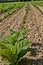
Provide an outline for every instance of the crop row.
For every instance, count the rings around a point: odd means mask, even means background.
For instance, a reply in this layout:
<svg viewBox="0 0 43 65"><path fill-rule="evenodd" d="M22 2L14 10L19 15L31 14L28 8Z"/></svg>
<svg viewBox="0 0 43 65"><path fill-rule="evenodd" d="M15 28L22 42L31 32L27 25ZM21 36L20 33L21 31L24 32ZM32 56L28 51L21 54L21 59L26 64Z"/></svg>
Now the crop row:
<svg viewBox="0 0 43 65"><path fill-rule="evenodd" d="M34 1L36 2L32 2L32 5L35 7L43 14L43 12L39 7L39 6L43 6L43 1L38 2L40 1Z"/></svg>
<svg viewBox="0 0 43 65"><path fill-rule="evenodd" d="M6 36L0 39L0 54L4 60L3 59L0 63L0 65L2 64L3 65L20 65L19 64L24 57L31 52L27 49L33 44L31 42L27 40L25 36L29 31L30 30L25 29L21 29L23 30L17 31L10 30L10 35L8 36ZM23 19L23 26L26 22L26 20L29 9L29 5L28 7L29 3L27 3L25 7L25 11L26 11L25 15ZM25 3L20 4L22 3L18 4L17 4L13 10L15 11L22 7L24 4ZM8 62L5 61L8 60ZM3 61L4 61L4 62L3 63ZM6 62L6 63L5 64L5 62ZM9 63L10 64L8 64L8 63Z"/></svg>
<svg viewBox="0 0 43 65"><path fill-rule="evenodd" d="M12 15L12 14L23 6L26 4L22 2L23 3L14 3L16 4L13 8L8 10L7 13L4 13L4 17L2 18L0 18L0 22L2 22L2 20L10 15ZM11 5L11 7L12 7L12 6Z"/></svg>
<svg viewBox="0 0 43 65"><path fill-rule="evenodd" d="M7 14L3 17L5 18L12 14L19 9L25 4L23 3L19 3L17 4L16 4L14 8L8 11Z"/></svg>
<svg viewBox="0 0 43 65"><path fill-rule="evenodd" d="M14 3L0 3L0 13L1 13L5 12L12 8L17 4Z"/></svg>
<svg viewBox="0 0 43 65"><path fill-rule="evenodd" d="M9 3L0 3L0 13L1 13L5 12L15 7L15 5L19 4L20 5L22 3L16 3L18 2L14 3L16 2L13 2Z"/></svg>
<svg viewBox="0 0 43 65"><path fill-rule="evenodd" d="M43 1L34 1L36 2L30 2L35 6L43 6Z"/></svg>
<svg viewBox="0 0 43 65"><path fill-rule="evenodd" d="M23 29L26 22L28 12L30 9L28 1L25 7L25 12L26 12L24 17L23 20L22 24L21 25Z"/></svg>

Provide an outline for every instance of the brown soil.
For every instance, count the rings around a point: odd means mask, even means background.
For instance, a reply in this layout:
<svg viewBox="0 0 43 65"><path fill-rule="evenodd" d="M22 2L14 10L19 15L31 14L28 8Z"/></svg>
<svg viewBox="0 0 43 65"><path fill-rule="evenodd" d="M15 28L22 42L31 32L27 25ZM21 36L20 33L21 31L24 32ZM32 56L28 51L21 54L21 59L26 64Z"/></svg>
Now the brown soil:
<svg viewBox="0 0 43 65"><path fill-rule="evenodd" d="M33 43L31 47L29 48L31 52L31 54L30 55L26 55L28 56L22 61L24 61L22 65L43 65L43 16L39 10L38 10L30 4L30 10L27 16L27 18L26 23L24 27L29 29L30 31L30 33L28 33L27 38Z"/></svg>

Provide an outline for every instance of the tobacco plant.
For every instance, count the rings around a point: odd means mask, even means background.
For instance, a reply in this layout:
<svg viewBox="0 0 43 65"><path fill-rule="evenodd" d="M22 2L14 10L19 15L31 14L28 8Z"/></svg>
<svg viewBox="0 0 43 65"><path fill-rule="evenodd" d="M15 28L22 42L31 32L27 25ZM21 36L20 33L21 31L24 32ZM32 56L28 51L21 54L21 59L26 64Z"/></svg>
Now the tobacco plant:
<svg viewBox="0 0 43 65"><path fill-rule="evenodd" d="M8 60L11 64L9 65L18 65L18 64L23 58L26 53L28 52L30 52L26 49L31 46L31 42L30 42L26 39L24 35L28 32L30 31L26 30L22 30L17 32L15 31L10 30L11 32L9 36L3 37L0 41L0 55L4 58Z"/></svg>

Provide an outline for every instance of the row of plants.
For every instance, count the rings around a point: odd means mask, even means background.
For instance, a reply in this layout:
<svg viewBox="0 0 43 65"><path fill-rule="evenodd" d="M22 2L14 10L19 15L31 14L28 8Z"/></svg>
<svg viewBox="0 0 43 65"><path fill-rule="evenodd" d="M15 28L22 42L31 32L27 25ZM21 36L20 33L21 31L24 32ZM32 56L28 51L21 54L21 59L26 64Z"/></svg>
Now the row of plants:
<svg viewBox="0 0 43 65"><path fill-rule="evenodd" d="M15 7L16 4L20 4L20 2L15 2L17 3L13 2L9 3L10 2L6 3L0 3L0 13L2 13L7 11Z"/></svg>
<svg viewBox="0 0 43 65"><path fill-rule="evenodd" d="M23 29L25 23L26 23L27 16L29 9L29 4L28 1L25 7L25 12L26 12L24 17L23 20L22 24L21 25Z"/></svg>
<svg viewBox="0 0 43 65"><path fill-rule="evenodd" d="M24 4L25 3L20 3L16 4L16 5L12 10L8 11L8 13L3 17L5 18L9 16L10 15L11 15L16 11L21 8Z"/></svg>
<svg viewBox="0 0 43 65"><path fill-rule="evenodd" d="M16 31L10 30L10 35L2 38L1 40L0 38L0 55L5 59L9 61L5 64L4 63L1 65L18 65L20 61L24 58L27 53L29 54L30 51L27 49L33 44L27 40L25 36L29 31L30 30L25 29L24 30ZM10 62L10 64L6 64L9 62ZM0 64L2 63L1 61Z"/></svg>
<svg viewBox="0 0 43 65"><path fill-rule="evenodd" d="M30 2L35 6L35 5L38 6L43 6L43 1L32 1L34 2Z"/></svg>
<svg viewBox="0 0 43 65"><path fill-rule="evenodd" d="M0 18L0 22L4 21L2 20L4 19L8 17L8 16L13 14L14 13L19 9L25 5L25 3L21 2L20 4L19 2L14 4L17 4L13 7L15 8L10 9L6 14L5 13L3 18Z"/></svg>
<svg viewBox="0 0 43 65"><path fill-rule="evenodd" d="M34 1L36 2L31 2L34 7L36 7L43 15L43 10L42 12L40 8L39 7L39 6L43 6L43 1Z"/></svg>
<svg viewBox="0 0 43 65"><path fill-rule="evenodd" d="M15 3L11 2L13 3L0 3L0 13L6 12L7 11L12 8L17 4Z"/></svg>

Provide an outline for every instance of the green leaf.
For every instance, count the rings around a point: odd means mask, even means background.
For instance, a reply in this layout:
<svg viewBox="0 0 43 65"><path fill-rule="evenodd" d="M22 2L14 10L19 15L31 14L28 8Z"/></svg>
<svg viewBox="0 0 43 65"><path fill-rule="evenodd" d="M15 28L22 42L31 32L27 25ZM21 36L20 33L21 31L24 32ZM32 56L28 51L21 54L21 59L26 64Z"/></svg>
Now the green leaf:
<svg viewBox="0 0 43 65"><path fill-rule="evenodd" d="M18 42L14 43L17 45L18 52L22 49L26 49L31 46L32 43L25 39L23 40L22 40Z"/></svg>
<svg viewBox="0 0 43 65"><path fill-rule="evenodd" d="M18 41L24 38L24 35L30 31L26 29L24 30L20 30L19 33L17 41L18 39Z"/></svg>
<svg viewBox="0 0 43 65"><path fill-rule="evenodd" d="M2 55L2 57L7 59L8 60L12 63L14 63L14 59L16 58L16 55L13 54L12 51L5 49L0 49L0 55Z"/></svg>
<svg viewBox="0 0 43 65"><path fill-rule="evenodd" d="M23 39L25 40L22 40L17 43L16 42L17 48L17 54L18 58L16 59L19 61L16 61L17 65L18 63L23 57L27 52L30 52L26 49L31 46L31 42L27 41L29 40Z"/></svg>
<svg viewBox="0 0 43 65"><path fill-rule="evenodd" d="M16 46L15 46L11 44L0 43L0 47L3 49L7 49L11 51L12 51L13 54L16 54L17 51Z"/></svg>
<svg viewBox="0 0 43 65"><path fill-rule="evenodd" d="M10 30L10 34L12 35L18 33L16 31Z"/></svg>
<svg viewBox="0 0 43 65"><path fill-rule="evenodd" d="M18 37L18 33L14 34L9 36L3 37L1 41L0 42L1 43L6 43L7 45L7 43L11 44L15 44L15 42L16 42Z"/></svg>

